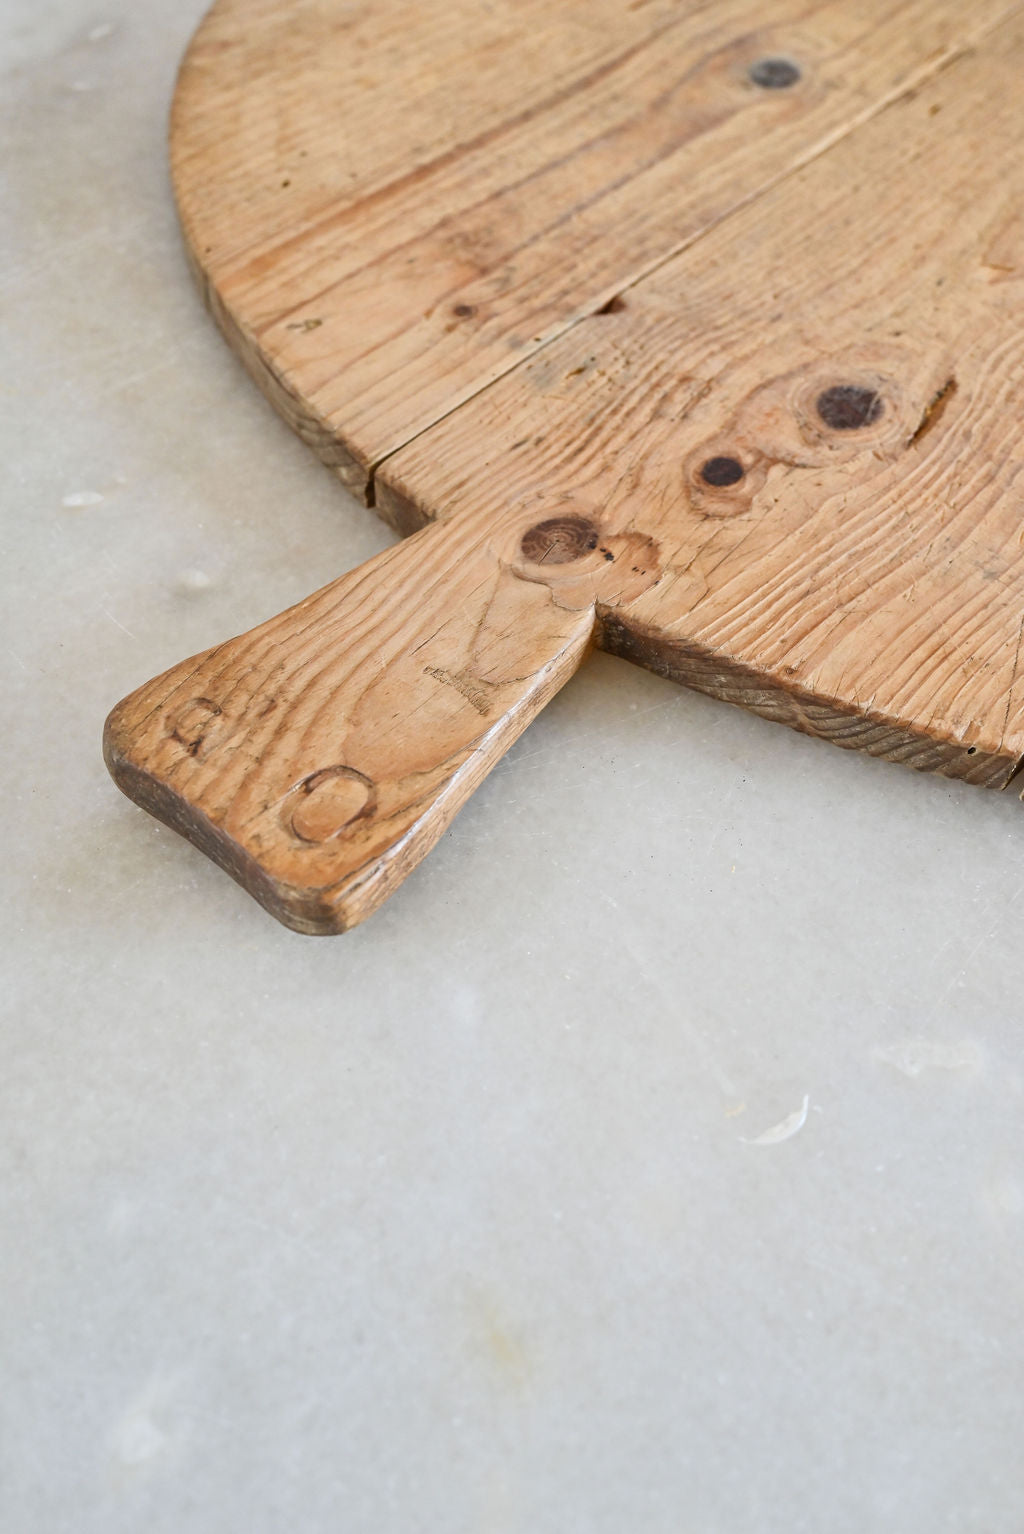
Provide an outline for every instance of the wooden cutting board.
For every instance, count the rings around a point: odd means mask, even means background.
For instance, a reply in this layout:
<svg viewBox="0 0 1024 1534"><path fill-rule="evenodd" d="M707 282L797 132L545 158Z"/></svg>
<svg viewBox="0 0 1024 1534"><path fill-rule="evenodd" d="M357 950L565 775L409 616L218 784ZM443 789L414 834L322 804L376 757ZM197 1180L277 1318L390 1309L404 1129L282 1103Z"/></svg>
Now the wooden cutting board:
<svg viewBox="0 0 1024 1534"><path fill-rule="evenodd" d="M432 846L475 786L595 644L663 674L840 744L1001 789L1024 760L1024 6L999 0L775 0L312 0L217 0L183 63L172 116L172 173L188 248L207 301L232 346L294 429L406 539L259 628L178 665L121 702L106 722L106 761L123 790L215 858L279 919L302 932L339 932L369 915Z"/></svg>

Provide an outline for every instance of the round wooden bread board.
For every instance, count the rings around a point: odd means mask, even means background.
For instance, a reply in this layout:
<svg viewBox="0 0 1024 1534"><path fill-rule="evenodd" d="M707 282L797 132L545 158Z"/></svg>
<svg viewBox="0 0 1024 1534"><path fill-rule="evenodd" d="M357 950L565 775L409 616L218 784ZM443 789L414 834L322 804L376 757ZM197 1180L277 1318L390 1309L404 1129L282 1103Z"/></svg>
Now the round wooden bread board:
<svg viewBox="0 0 1024 1534"><path fill-rule="evenodd" d="M634 0L218 0L183 62L171 120L172 173L188 251L211 312L262 389L311 447L406 539L259 628L174 667L121 702L106 722L106 761L122 789L209 853L285 923L307 933L341 931L367 916L433 845L477 783L594 645L840 745L1002 789L1024 759L1024 526L1020 492L1024 341L1019 320L1024 264L1024 18L998 0L897 0L773 5Z"/></svg>

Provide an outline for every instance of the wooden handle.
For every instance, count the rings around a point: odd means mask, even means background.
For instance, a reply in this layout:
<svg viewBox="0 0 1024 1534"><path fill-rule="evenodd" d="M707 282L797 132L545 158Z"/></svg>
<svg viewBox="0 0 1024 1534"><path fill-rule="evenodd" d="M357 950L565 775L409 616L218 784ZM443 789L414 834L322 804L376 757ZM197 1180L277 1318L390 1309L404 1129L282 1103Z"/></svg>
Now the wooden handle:
<svg viewBox="0 0 1024 1534"><path fill-rule="evenodd" d="M580 662L594 628L593 577L603 560L596 531L585 519L571 517L494 534L468 523L433 524L254 630L177 666L124 699L107 719L103 744L108 767L123 792L204 850L286 925L309 934L347 930L370 914L436 842L470 793Z"/></svg>

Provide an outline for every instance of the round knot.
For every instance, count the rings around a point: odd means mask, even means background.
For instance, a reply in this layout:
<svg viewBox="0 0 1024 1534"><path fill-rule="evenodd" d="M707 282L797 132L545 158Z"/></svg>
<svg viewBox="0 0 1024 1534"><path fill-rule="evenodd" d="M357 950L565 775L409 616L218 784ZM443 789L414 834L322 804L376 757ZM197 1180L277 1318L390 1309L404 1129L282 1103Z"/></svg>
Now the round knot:
<svg viewBox="0 0 1024 1534"><path fill-rule="evenodd" d="M567 515L543 521L528 529L521 539L521 553L528 562L536 564L565 564L581 559L597 547L600 534L595 524L582 516Z"/></svg>

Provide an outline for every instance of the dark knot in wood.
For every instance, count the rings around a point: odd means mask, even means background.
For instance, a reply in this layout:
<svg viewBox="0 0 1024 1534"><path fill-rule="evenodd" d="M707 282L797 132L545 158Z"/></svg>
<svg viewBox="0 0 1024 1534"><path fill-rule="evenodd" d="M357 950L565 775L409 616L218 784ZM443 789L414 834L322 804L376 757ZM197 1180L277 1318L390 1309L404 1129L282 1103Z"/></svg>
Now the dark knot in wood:
<svg viewBox="0 0 1024 1534"><path fill-rule="evenodd" d="M586 518L576 515L566 515L543 521L528 529L521 541L521 553L528 562L536 564L562 564L579 560L598 546L599 532L595 524Z"/></svg>
<svg viewBox="0 0 1024 1534"><path fill-rule="evenodd" d="M744 476L744 468L736 458L729 456L714 456L704 462L700 470L700 477L707 485L718 488L728 487L738 483Z"/></svg>
<svg viewBox="0 0 1024 1534"><path fill-rule="evenodd" d="M817 397L816 406L819 415L825 424L835 430L854 430L873 424L881 417L884 409L884 400L875 390L858 385L842 384L827 388Z"/></svg>
<svg viewBox="0 0 1024 1534"><path fill-rule="evenodd" d="M792 60L782 57L764 57L752 64L748 72L748 77L752 83L763 89L774 90L790 88L801 79L801 70Z"/></svg>

